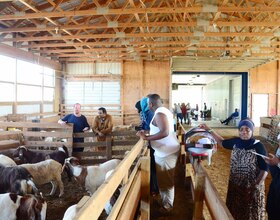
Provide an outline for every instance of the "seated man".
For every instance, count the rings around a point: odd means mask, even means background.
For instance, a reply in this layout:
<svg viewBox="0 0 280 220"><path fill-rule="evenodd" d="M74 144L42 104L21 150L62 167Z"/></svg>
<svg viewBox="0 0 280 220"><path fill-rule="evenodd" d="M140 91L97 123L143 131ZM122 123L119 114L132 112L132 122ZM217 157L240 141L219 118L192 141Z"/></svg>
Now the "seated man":
<svg viewBox="0 0 280 220"><path fill-rule="evenodd" d="M107 113L106 109L103 107L102 107L98 109L98 116L95 117L92 127L93 132L97 135L97 140L100 141L105 141L106 139L106 135L111 133L112 131L113 125L112 116L108 114Z"/></svg>
<svg viewBox="0 0 280 220"><path fill-rule="evenodd" d="M228 125L229 122L233 119L239 116L239 113L237 108L236 108L234 113L233 113L226 119L224 121L220 120L222 124Z"/></svg>

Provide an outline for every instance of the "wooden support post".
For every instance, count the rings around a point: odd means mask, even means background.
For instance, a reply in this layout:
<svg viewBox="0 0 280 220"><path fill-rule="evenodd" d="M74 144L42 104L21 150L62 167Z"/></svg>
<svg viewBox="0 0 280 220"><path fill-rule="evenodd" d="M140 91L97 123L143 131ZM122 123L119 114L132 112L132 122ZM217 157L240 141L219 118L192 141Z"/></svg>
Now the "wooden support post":
<svg viewBox="0 0 280 220"><path fill-rule="evenodd" d="M201 174L197 174L195 178L196 179L195 184L194 201L194 211L193 220L202 220L203 218L203 203L205 195L204 196L205 184L205 175Z"/></svg>
<svg viewBox="0 0 280 220"><path fill-rule="evenodd" d="M150 157L148 156L146 156L141 158L141 204L140 208L141 212L141 219L145 220L149 220L150 218L150 176Z"/></svg>
<svg viewBox="0 0 280 220"><path fill-rule="evenodd" d="M107 136L106 139L106 148L107 160L113 159L112 158L112 137L111 136Z"/></svg>

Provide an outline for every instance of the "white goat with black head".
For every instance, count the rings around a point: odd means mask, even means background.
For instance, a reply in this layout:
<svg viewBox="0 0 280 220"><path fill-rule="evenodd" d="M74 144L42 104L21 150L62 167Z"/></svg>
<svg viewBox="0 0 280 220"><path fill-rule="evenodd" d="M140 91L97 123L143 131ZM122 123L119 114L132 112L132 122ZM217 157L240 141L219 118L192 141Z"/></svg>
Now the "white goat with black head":
<svg viewBox="0 0 280 220"><path fill-rule="evenodd" d="M66 159L65 158L65 162L64 166L68 168L76 181L82 186L86 189L87 192L91 195L97 190L99 186L103 184L107 172L113 169L115 169L120 162L121 161L117 159L113 159L98 165L90 166L84 166L80 165L79 160L74 157L70 157Z"/></svg>

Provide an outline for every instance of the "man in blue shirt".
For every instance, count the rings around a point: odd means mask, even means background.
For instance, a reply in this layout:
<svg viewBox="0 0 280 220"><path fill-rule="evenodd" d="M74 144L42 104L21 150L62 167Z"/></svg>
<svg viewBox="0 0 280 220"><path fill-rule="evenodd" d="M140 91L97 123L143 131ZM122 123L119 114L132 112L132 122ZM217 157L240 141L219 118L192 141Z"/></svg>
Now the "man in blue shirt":
<svg viewBox="0 0 280 220"><path fill-rule="evenodd" d="M229 122L233 119L239 116L239 113L237 108L236 108L234 113L233 113L226 119L224 121L220 120L222 124L228 125Z"/></svg>
<svg viewBox="0 0 280 220"><path fill-rule="evenodd" d="M64 125L67 123L73 123L73 132L76 133L83 132L89 130L90 127L85 116L81 114L81 105L78 103L77 102L74 106L74 113L72 114L68 114L58 121L59 124ZM84 142L84 138L73 138L73 143L82 142ZM74 147L73 152L82 152L84 148L75 148Z"/></svg>

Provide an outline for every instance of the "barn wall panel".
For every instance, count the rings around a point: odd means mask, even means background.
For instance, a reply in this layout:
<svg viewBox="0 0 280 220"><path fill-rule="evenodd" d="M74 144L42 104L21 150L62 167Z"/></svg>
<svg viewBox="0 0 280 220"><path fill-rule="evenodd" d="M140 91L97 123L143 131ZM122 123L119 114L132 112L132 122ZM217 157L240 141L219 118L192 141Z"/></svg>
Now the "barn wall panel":
<svg viewBox="0 0 280 220"><path fill-rule="evenodd" d="M143 81L144 79L143 88L143 94L145 95L153 93L156 93L160 95L164 102L164 106L169 108L169 98L169 94L171 90L171 84L170 82L171 78L170 65L168 61L148 61L144 62L144 76Z"/></svg>
<svg viewBox="0 0 280 220"><path fill-rule="evenodd" d="M143 63L141 62L135 62L127 61L123 63L123 78L122 82L123 88L123 103L122 101L124 112L127 113L134 113L136 112L135 107L134 108L136 102L144 95L142 90L143 84Z"/></svg>
<svg viewBox="0 0 280 220"><path fill-rule="evenodd" d="M138 100L147 95L153 93L158 93L162 97L164 101L164 105L169 108L169 103L170 81L170 67L168 61L153 61L133 62L128 61L123 63L123 99L124 111L125 113L136 112L134 105Z"/></svg>
<svg viewBox="0 0 280 220"><path fill-rule="evenodd" d="M261 94L260 93L269 95L269 116L277 114L280 114L279 109L279 98L278 94L279 86L278 87L279 81L279 67L278 62L280 61L274 61L252 69L250 71L249 86L250 84L249 91L249 97L250 99L253 93ZM250 102L248 103L251 103L251 99Z"/></svg>

